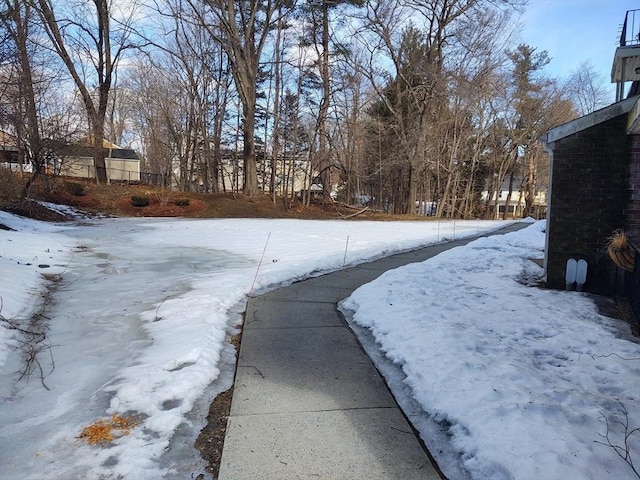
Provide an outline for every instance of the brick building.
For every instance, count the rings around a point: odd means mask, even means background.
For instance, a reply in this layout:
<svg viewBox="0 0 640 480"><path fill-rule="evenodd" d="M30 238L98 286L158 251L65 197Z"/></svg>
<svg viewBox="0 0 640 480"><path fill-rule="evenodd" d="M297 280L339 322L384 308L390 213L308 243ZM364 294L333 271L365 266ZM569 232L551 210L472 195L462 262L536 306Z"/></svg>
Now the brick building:
<svg viewBox="0 0 640 480"><path fill-rule="evenodd" d="M638 97L632 97L553 129L542 138L550 155L550 193L548 202L547 235L545 265L548 286L552 288L564 288L566 261L571 258L587 260L589 267L585 289L590 292L609 295L622 294L623 275L607 255L606 248L607 240L615 230L622 229L638 244L640 233L640 129L634 122Z"/></svg>
<svg viewBox="0 0 640 480"><path fill-rule="evenodd" d="M631 10L626 12L619 44L615 52L610 82L616 83L616 103L546 132L542 139L550 157L550 177L548 197L545 261L547 285L552 288L564 288L566 283L567 261L572 258L586 260L588 267L584 291L612 296L627 296L636 321L640 326L640 251L640 180L640 10ZM635 253L635 262L614 263L607 251L608 240L616 230L621 230L626 234ZM624 100L625 82L632 82L628 97Z"/></svg>

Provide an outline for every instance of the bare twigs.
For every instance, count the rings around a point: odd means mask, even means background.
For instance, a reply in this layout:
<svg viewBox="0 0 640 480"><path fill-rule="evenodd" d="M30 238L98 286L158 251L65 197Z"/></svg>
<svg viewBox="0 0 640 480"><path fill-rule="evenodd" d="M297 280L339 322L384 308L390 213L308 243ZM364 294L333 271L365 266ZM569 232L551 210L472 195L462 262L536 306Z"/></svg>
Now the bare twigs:
<svg viewBox="0 0 640 480"><path fill-rule="evenodd" d="M21 351L23 356L23 363L22 368L18 371L19 380L30 377L35 372L37 372L41 383L45 389L50 390L45 382L45 378L49 376L55 369L55 363L53 358L51 341L47 336L48 327L47 322L49 319L44 313L44 309L48 303L49 293L46 293L42 310L32 315L24 326L18 319L8 319L0 314L0 323L6 328L10 330L14 330L19 333L18 338L15 340L16 344L14 348ZM41 360L43 354L49 356L49 366L45 367ZM0 298L0 313L2 309L2 301Z"/></svg>
<svg viewBox="0 0 640 480"><path fill-rule="evenodd" d="M629 417L627 409L623 403L619 402L620 407L620 411L622 419L614 419L610 420L603 414L600 418L604 420L606 426L606 430L605 434L599 434L605 441L594 441L596 443L607 446L613 449L620 458L626 462L638 478L640 478L640 473L634 465L630 450L631 446L632 437L640 435L640 427L632 428L629 424ZM620 441L617 442L611 438L615 430L622 430L623 435Z"/></svg>

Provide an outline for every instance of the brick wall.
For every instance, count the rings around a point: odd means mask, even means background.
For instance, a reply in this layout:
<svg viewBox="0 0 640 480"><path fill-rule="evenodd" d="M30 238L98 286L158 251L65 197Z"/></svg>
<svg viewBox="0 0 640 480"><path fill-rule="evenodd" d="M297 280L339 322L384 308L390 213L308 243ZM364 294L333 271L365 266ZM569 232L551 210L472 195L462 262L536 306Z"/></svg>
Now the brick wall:
<svg viewBox="0 0 640 480"><path fill-rule="evenodd" d="M565 288L565 264L568 258L586 259L589 265L585 290L595 293L611 295L616 293L620 274L606 254L604 244L614 230L624 226L625 214L633 216L632 208L628 206L629 187L628 183L630 139L626 134L626 113L553 142L550 146L553 151L552 182L550 186L551 200L548 214L549 222L547 259L547 285L552 288ZM640 157L640 140L636 154Z"/></svg>
<svg viewBox="0 0 640 480"><path fill-rule="evenodd" d="M640 328L640 254L636 254L635 268L633 272L626 272L624 281L625 293L628 300L633 317L637 326Z"/></svg>
<svg viewBox="0 0 640 480"><path fill-rule="evenodd" d="M629 190L629 200L627 208L625 212L625 229L631 241L637 249L640 249L640 135L633 135L631 138L631 152L629 168L629 180L628 184ZM636 322L640 327L640 251L636 254L635 271L626 274L625 279L625 288L627 297Z"/></svg>
<svg viewBox="0 0 640 480"><path fill-rule="evenodd" d="M631 135L631 152L629 168L629 180L628 184L629 192L629 202L625 214L625 230L631 240L637 248L640 248L640 135Z"/></svg>

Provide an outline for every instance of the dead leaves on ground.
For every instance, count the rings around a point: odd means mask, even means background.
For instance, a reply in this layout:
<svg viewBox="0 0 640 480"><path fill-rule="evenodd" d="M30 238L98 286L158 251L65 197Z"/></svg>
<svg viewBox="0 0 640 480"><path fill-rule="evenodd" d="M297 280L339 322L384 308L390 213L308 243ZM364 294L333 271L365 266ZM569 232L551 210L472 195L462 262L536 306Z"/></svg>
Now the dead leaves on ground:
<svg viewBox="0 0 640 480"><path fill-rule="evenodd" d="M90 444L104 446L119 437L129 434L131 430L140 423L132 417L125 417L118 415L114 415L107 419L100 419L88 426L84 428L79 437L84 439Z"/></svg>

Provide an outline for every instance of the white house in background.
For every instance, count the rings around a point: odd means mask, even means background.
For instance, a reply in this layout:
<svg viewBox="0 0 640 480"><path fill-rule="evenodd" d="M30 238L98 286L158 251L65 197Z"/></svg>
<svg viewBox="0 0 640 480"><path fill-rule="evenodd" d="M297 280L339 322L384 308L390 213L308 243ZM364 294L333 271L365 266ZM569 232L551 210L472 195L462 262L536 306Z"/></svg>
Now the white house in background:
<svg viewBox="0 0 640 480"><path fill-rule="evenodd" d="M497 219L502 219L506 209L507 211L506 218L521 218L525 207L525 192L520 190L522 183L522 178L515 178L513 182L513 188L508 208L506 203L509 193L509 178L506 178L502 183L500 191L498 192L497 209L495 208L496 202L496 192L492 192L491 198L489 204L492 218ZM538 219L545 218L547 206L547 202L546 187L536 192L533 204L533 216ZM484 190L481 195L482 202L486 202L489 196L488 190Z"/></svg>
<svg viewBox="0 0 640 480"><path fill-rule="evenodd" d="M44 172L48 174L56 174L64 176L83 178L95 178L95 169L93 159L93 147L86 142L64 146L56 148L55 160L45 166ZM103 143L106 168L109 181L122 182L140 182L140 161L135 150L122 148L105 140ZM24 155L20 150L14 136L0 130L0 166L18 172L31 172L33 166L29 163L24 163Z"/></svg>
<svg viewBox="0 0 640 480"><path fill-rule="evenodd" d="M32 171L32 167L30 163L24 163L24 152L21 152L16 139L14 136L6 132L0 130L0 167L9 169L13 171L30 173Z"/></svg>
<svg viewBox="0 0 640 480"><path fill-rule="evenodd" d="M275 190L279 193L286 189L288 195L294 194L300 197L309 190L312 198L322 197L323 188L319 183L319 173L312 169L307 153L296 155L280 155L276 162ZM244 181L244 171L242 163L241 152L225 148L222 152L220 163L219 189L241 189ZM271 174L273 158L257 148L257 172L259 188L265 193L270 192ZM174 177L178 178L178 171L174 170ZM200 179L200 186L204 183Z"/></svg>
<svg viewBox="0 0 640 480"><path fill-rule="evenodd" d="M140 182L140 160L135 150L123 148L104 140L103 145L107 176L110 181L121 182ZM95 178L95 168L93 158L93 146L88 142L84 142L62 148L59 153L59 164L56 168L58 175L82 178Z"/></svg>

